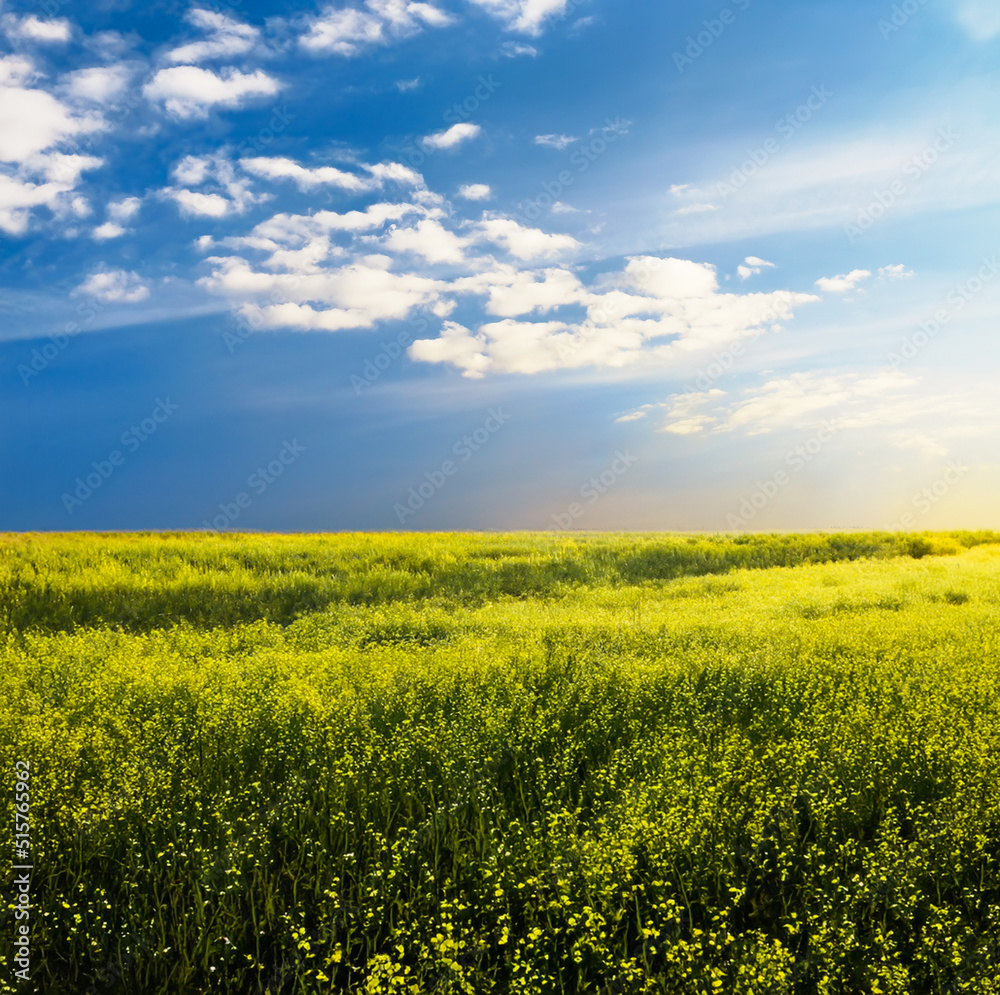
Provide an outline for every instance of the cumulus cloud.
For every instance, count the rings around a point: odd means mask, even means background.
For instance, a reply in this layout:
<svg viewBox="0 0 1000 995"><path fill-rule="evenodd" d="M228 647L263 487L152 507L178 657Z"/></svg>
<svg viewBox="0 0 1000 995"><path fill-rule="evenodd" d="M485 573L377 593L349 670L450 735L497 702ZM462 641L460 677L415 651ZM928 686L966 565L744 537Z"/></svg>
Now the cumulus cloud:
<svg viewBox="0 0 1000 995"><path fill-rule="evenodd" d="M503 22L507 29L535 36L540 35L547 20L564 15L570 0L469 0Z"/></svg>
<svg viewBox="0 0 1000 995"><path fill-rule="evenodd" d="M102 270L94 273L72 292L77 295L85 295L106 303L136 303L149 297L149 289L135 272L122 270Z"/></svg>
<svg viewBox="0 0 1000 995"><path fill-rule="evenodd" d="M256 327L328 331L374 327L381 322L406 318L417 308L425 308L444 321L440 334L416 341L409 353L414 360L450 364L470 378L495 373L531 374L590 366L609 368L687 361L687 356L782 327L800 305L820 299L814 295L781 291L768 294L720 293L715 267L685 259L642 256L629 259L621 269L584 281L574 267L553 260L583 248L572 236L527 227L503 215L487 214L477 221L452 217L439 200L423 188L410 190L408 200L376 202L361 210L274 214L241 235L199 238L208 271L199 283L208 291L228 297ZM174 178L188 180L194 193L212 182L202 161L179 162ZM476 326L449 319L462 300L480 308L484 319Z"/></svg>
<svg viewBox="0 0 1000 995"><path fill-rule="evenodd" d="M68 42L72 36L72 27L69 21L65 19L53 19L43 20L33 15L20 18L9 15L4 18L4 30L9 36L43 44L60 44Z"/></svg>
<svg viewBox="0 0 1000 995"><path fill-rule="evenodd" d="M868 270L856 269L848 273L827 278L823 277L815 281L815 285L825 292L836 293L845 293L853 289L859 282L870 277L872 273Z"/></svg>
<svg viewBox="0 0 1000 995"><path fill-rule="evenodd" d="M113 103L124 91L132 74L130 67L123 64L108 66L92 67L72 72L63 77L63 85L68 96L76 100L101 105Z"/></svg>
<svg viewBox="0 0 1000 995"><path fill-rule="evenodd" d="M140 198L133 196L109 203L106 210L107 220L93 230L92 236L95 240L102 241L119 237L125 234L128 230L125 226L139 211L141 204Z"/></svg>
<svg viewBox="0 0 1000 995"><path fill-rule="evenodd" d="M240 167L253 175L270 180L288 180L296 184L300 190L307 191L324 186L334 186L355 193L368 192L379 188L387 181L418 187L423 187L423 179L420 174L400 163L386 163L360 166L366 175L350 172L331 166L305 167L291 159L283 157L252 157L240 159Z"/></svg>
<svg viewBox="0 0 1000 995"><path fill-rule="evenodd" d="M578 140L578 137L562 134L535 135L534 143L538 145L554 148L561 151Z"/></svg>
<svg viewBox="0 0 1000 995"><path fill-rule="evenodd" d="M188 155L175 165L171 174L178 186L167 187L160 191L160 195L174 201L183 215L190 217L199 216L218 218L244 213L250 207L267 199L268 195L252 192L250 178L237 175L236 166L222 153L214 155L195 156ZM198 191L192 187L204 187Z"/></svg>
<svg viewBox="0 0 1000 995"><path fill-rule="evenodd" d="M208 36L203 40L189 43L170 50L165 57L166 62L190 64L209 60L230 58L250 52L259 41L260 33L258 29L238 21L222 13L200 9L191 9L185 18Z"/></svg>
<svg viewBox="0 0 1000 995"><path fill-rule="evenodd" d="M774 268L775 264L759 258L755 256L749 256L745 258L744 263L737 267L737 272L742 280L747 280L750 276L759 274L765 268Z"/></svg>
<svg viewBox="0 0 1000 995"><path fill-rule="evenodd" d="M143 88L143 93L150 102L161 104L169 115L179 119L205 118L213 107L238 108L258 97L275 95L283 85L259 69L251 73L243 73L232 67L222 69L219 74L197 66L184 65L168 67L157 72Z"/></svg>
<svg viewBox="0 0 1000 995"><path fill-rule="evenodd" d="M464 199L472 201L481 201L490 199L492 192L490 186L486 184L479 183L477 184L466 184L459 187L459 195Z"/></svg>
<svg viewBox="0 0 1000 995"><path fill-rule="evenodd" d="M51 93L31 85L37 77L32 62L20 56L0 57L0 216L0 230L18 234L26 230L34 208L44 206L58 216L87 214L86 202L74 192L82 173L102 165L101 158L62 151L73 146L78 136L98 130L104 126L103 118L97 113L83 113L63 102Z"/></svg>
<svg viewBox="0 0 1000 995"><path fill-rule="evenodd" d="M438 219L426 218L419 221L415 227L393 228L385 239L385 245L394 252L409 252L421 257L431 264L441 263L460 264L464 261L467 241L442 226Z"/></svg>
<svg viewBox="0 0 1000 995"><path fill-rule="evenodd" d="M417 34L425 27L444 27L453 21L448 14L431 4L406 0L368 0L364 7L337 8L331 5L307 21L307 32L298 40L302 47L315 53L328 52L347 57L353 56L368 47L385 44Z"/></svg>
<svg viewBox="0 0 1000 995"><path fill-rule="evenodd" d="M456 291L488 293L486 312L503 316L501 321L484 323L474 330L453 326L446 337L415 342L409 353L416 360L449 363L475 379L489 372L530 374L586 366L619 368L654 359L667 364L697 349L708 349L739 338L756 335L792 317L796 306L819 299L811 295L786 292L742 295L719 293L714 267L687 260L655 257L635 257L618 273L609 274L600 281L600 288L585 287L574 273L556 267L530 275L509 267L454 282ZM526 315L553 312L562 307L585 312L542 321L523 320Z"/></svg>
<svg viewBox="0 0 1000 995"><path fill-rule="evenodd" d="M580 243L571 236L562 234L549 234L539 229L523 226L513 219L497 217L484 219L478 226L484 238L502 246L513 255L523 260L555 255L580 248Z"/></svg>
<svg viewBox="0 0 1000 995"><path fill-rule="evenodd" d="M912 278L915 275L913 270L908 270L904 264L892 264L878 268L878 275L880 279L885 281L892 280L899 280Z"/></svg>
<svg viewBox="0 0 1000 995"><path fill-rule="evenodd" d="M438 150L454 148L461 143L476 137L480 134L481 130L480 126L467 122L456 124L444 131L425 136L421 141L421 145L427 148Z"/></svg>

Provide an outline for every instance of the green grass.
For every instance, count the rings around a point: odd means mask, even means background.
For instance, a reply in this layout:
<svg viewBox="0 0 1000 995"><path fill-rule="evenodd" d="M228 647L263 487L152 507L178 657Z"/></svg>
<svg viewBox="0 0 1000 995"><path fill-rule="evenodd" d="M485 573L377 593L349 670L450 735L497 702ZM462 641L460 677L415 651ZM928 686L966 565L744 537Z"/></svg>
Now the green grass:
<svg viewBox="0 0 1000 995"><path fill-rule="evenodd" d="M31 760L33 857L32 981L16 985L11 972L12 911L0 916L0 992L78 993L601 993L850 994L1000 992L1000 536L958 533L918 536L416 535L271 536L145 535L0 536L0 741L8 772L0 818L13 831L13 762Z"/></svg>

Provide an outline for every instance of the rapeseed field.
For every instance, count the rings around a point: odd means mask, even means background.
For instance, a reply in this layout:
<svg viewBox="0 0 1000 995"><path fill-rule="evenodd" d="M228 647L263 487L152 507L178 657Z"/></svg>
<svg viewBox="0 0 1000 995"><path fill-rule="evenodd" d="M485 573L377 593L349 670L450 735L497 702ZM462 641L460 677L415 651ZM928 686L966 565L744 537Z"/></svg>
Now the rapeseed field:
<svg viewBox="0 0 1000 995"><path fill-rule="evenodd" d="M0 931L0 993L196 993L560 993L699 995L1000 995L1000 535L990 533L707 536L537 533L496 535L0 535L0 737L8 775L0 805L9 853L14 846L16 763L30 768L30 861L30 931L28 980L14 975L18 901L5 900Z"/></svg>

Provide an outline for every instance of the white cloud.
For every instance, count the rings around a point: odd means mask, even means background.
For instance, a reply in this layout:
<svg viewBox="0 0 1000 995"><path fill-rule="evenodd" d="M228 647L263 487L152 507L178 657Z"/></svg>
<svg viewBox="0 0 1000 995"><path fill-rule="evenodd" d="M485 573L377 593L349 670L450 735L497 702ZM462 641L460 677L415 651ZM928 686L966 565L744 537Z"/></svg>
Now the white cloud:
<svg viewBox="0 0 1000 995"><path fill-rule="evenodd" d="M392 259L383 255L369 255L343 266L310 273L264 273L252 270L246 260L236 257L208 259L215 265L214 273L198 282L211 291L238 298L269 298L277 303L261 306L249 303L243 305L243 313L254 316L256 323L265 328L292 327L333 331L343 328L367 328L383 321L403 318L415 308L435 301L442 285L438 282L416 274L398 274L391 271Z"/></svg>
<svg viewBox="0 0 1000 995"><path fill-rule="evenodd" d="M149 297L149 289L135 272L122 270L98 270L72 292L78 295L86 295L107 303L136 303Z"/></svg>
<svg viewBox="0 0 1000 995"><path fill-rule="evenodd" d="M458 195L467 200L474 201L481 201L490 199L492 192L490 186L486 184L479 183L475 184L468 184L460 186Z"/></svg>
<svg viewBox="0 0 1000 995"><path fill-rule="evenodd" d="M395 85L400 92L407 92L415 89L420 86L421 80L419 76L409 80L398 80Z"/></svg>
<svg viewBox="0 0 1000 995"><path fill-rule="evenodd" d="M117 65L87 68L70 73L61 79L69 96L76 99L102 105L111 103L123 93L132 74L131 70L127 65Z"/></svg>
<svg viewBox="0 0 1000 995"><path fill-rule="evenodd" d="M581 213L579 209L565 203L557 201L552 204L550 210L552 214L564 214Z"/></svg>
<svg viewBox="0 0 1000 995"><path fill-rule="evenodd" d="M741 279L746 280L751 276L759 274L763 268L774 268L775 264L754 256L749 256L745 258L744 263L737 267L737 272Z"/></svg>
<svg viewBox="0 0 1000 995"><path fill-rule="evenodd" d="M209 36L205 40L186 44L171 50L165 56L166 62L191 64L217 58L228 58L249 53L259 41L260 32L256 28L238 21L222 13L195 8L189 11L186 19Z"/></svg>
<svg viewBox="0 0 1000 995"><path fill-rule="evenodd" d="M328 5L320 15L307 20L307 33L298 40L301 46L314 53L329 52L344 56L352 56L373 45L382 45L417 34L425 27L444 27L453 21L448 14L431 4L401 0L368 0L363 8L336 8Z"/></svg>
<svg viewBox="0 0 1000 995"><path fill-rule="evenodd" d="M912 278L915 275L913 270L907 270L904 264L892 264L878 268L878 275L881 280L899 280Z"/></svg>
<svg viewBox="0 0 1000 995"><path fill-rule="evenodd" d="M815 285L825 292L836 293L845 293L851 290L861 281L870 277L872 272L866 270L856 269L848 273L828 278L824 277L815 281Z"/></svg>
<svg viewBox="0 0 1000 995"><path fill-rule="evenodd" d="M395 252L410 252L420 256L430 264L441 263L461 264L465 261L464 250L467 242L442 226L438 220L425 218L421 220L412 228L401 228L394 226L384 241L385 246Z"/></svg>
<svg viewBox="0 0 1000 995"><path fill-rule="evenodd" d="M210 271L199 283L210 292L226 296L261 328L295 328L322 331L373 327L382 321L404 318L421 306L446 321L461 299L477 299L486 321L473 329L448 320L440 336L421 339L410 350L414 360L452 364L468 377L484 376L485 372L530 374L583 367L616 368L687 363L689 356L780 328L802 304L819 300L813 295L783 291L766 294L720 293L714 266L677 258L631 257L619 272L605 273L586 285L572 266L551 263L551 257L583 248L572 236L525 227L512 218L489 214L475 222L453 217L427 189L411 190L409 201L373 203L363 210L276 215L257 224L247 234L197 240L202 249L218 252L204 260ZM448 266L448 275L429 275L426 266ZM182 172L190 178L201 171L186 161Z"/></svg>
<svg viewBox="0 0 1000 995"><path fill-rule="evenodd" d="M8 164L0 169L0 230L18 234L26 230L34 207L45 206L57 216L82 215L85 201L73 192L82 172L103 165L99 158L60 151L60 146L71 146L77 136L100 129L104 122L99 114L78 112L48 92L28 85L36 76L32 62L20 56L0 57L0 163Z"/></svg>
<svg viewBox="0 0 1000 995"><path fill-rule="evenodd" d="M579 139L575 136L571 136L563 134L548 134L544 135L537 135L534 139L535 144L554 148L561 151Z"/></svg>
<svg viewBox="0 0 1000 995"><path fill-rule="evenodd" d="M171 173L174 180L184 186L163 188L160 192L161 196L174 200L183 215L189 216L223 217L244 212L253 205L268 199L267 194L256 194L250 190L251 182L248 178L237 176L234 164L222 154L199 156L188 155L177 163ZM207 190L192 190L191 187L207 185L211 188Z"/></svg>
<svg viewBox="0 0 1000 995"><path fill-rule="evenodd" d="M120 222L126 222L133 219L139 211L141 205L141 201L139 197L130 196L114 202L109 203L107 210L107 214L113 221Z"/></svg>
<svg viewBox="0 0 1000 995"><path fill-rule="evenodd" d="M11 16L4 17L4 29L9 36L46 44L68 42L72 36L72 27L69 21L65 19L42 20L32 14L21 19Z"/></svg>
<svg viewBox="0 0 1000 995"><path fill-rule="evenodd" d="M424 148L439 149L450 149L467 140L477 137L481 131L480 126L467 122L456 124L444 131L425 136L420 143Z"/></svg>
<svg viewBox="0 0 1000 995"><path fill-rule="evenodd" d="M239 160L241 167L254 175L268 179L289 179L304 191L323 186L336 186L349 191L359 192L370 188L366 178L329 166L306 168L290 159L281 157L259 157Z"/></svg>
<svg viewBox="0 0 1000 995"><path fill-rule="evenodd" d="M535 36L541 34L545 21L551 18L562 16L566 11L569 0L469 0L503 22L507 29Z"/></svg>
<svg viewBox="0 0 1000 995"><path fill-rule="evenodd" d="M158 71L143 88L144 95L152 102L162 104L169 115L181 119L205 118L212 107L239 108L256 97L275 95L283 85L259 69L245 74L231 67L222 69L218 75L210 70L195 66L175 66Z"/></svg>
<svg viewBox="0 0 1000 995"><path fill-rule="evenodd" d="M824 371L806 371L767 381L760 387L745 389L740 399L727 404L717 403L711 412L702 411L697 417L700 430L709 427L719 434L739 431L751 436L792 429L808 430L838 411L852 411L850 418L858 428L873 423L873 402L901 397L917 382L899 372L849 373L828 373ZM666 421L661 431L688 434L689 415L696 409L703 409L713 401L727 396L724 391L716 390L674 395L661 405L646 406L666 409Z"/></svg>
<svg viewBox="0 0 1000 995"><path fill-rule="evenodd" d="M486 372L530 374L586 366L617 368L653 361L668 365L695 350L706 350L743 337L754 336L791 318L797 305L818 300L815 296L785 292L743 295L720 294L713 267L687 260L638 256L630 260L623 271L600 279L601 289L587 289L571 271L551 267L541 276L505 267L452 283L458 293L488 293L487 313L500 314L505 320L483 324L475 331L455 326L439 339L420 340L410 349L411 358L431 362L445 362L460 368L465 376L480 377ZM585 307L585 317L543 321L515 320L521 316L567 306Z"/></svg>
<svg viewBox="0 0 1000 995"><path fill-rule="evenodd" d="M618 420L632 420L653 411L662 411L665 419L659 430L681 436L709 430L717 434L739 433L750 437L779 432L809 433L824 425L835 432L884 429L889 444L901 449L920 449L926 457L946 455L948 438L981 434L991 415L979 401L948 395L934 395L919 391L920 381L901 372L885 369L870 371L802 371L769 380L758 387L747 388L733 401L721 390L673 395L663 403L646 405Z"/></svg>
<svg viewBox="0 0 1000 995"><path fill-rule="evenodd" d="M258 177L274 180L286 179L295 183L301 190L306 191L323 186L334 186L357 193L378 189L387 181L423 188L423 179L420 174L400 163L363 164L359 165L368 175L361 175L329 166L308 168L286 157L254 157L241 159L240 164L244 170Z"/></svg>
<svg viewBox="0 0 1000 995"><path fill-rule="evenodd" d="M214 193L206 193L185 189L167 190L168 195L176 202L182 214L190 216L223 217L231 213L236 213L233 208L233 204L222 195Z"/></svg>
<svg viewBox="0 0 1000 995"><path fill-rule="evenodd" d="M0 162L23 162L33 156L81 134L98 130L103 124L102 117L94 114L79 114L46 91L22 86L34 74L30 61L17 56L0 57Z"/></svg>
<svg viewBox="0 0 1000 995"><path fill-rule="evenodd" d="M91 233L94 240L103 241L121 237L129 230L124 225L138 214L142 201L137 197L126 197L121 200L109 203L106 210L108 220L95 228Z"/></svg>
<svg viewBox="0 0 1000 995"><path fill-rule="evenodd" d="M516 58L522 56L537 57L538 51L534 46L517 42L509 41L501 45L500 50L500 54L508 58Z"/></svg>
<svg viewBox="0 0 1000 995"><path fill-rule="evenodd" d="M446 320L438 339L418 340L407 350L410 358L417 361L433 363L447 363L462 369L464 376L474 379L481 379L492 365L492 359L487 354L489 344L485 335L474 336L465 326Z"/></svg>
<svg viewBox="0 0 1000 995"><path fill-rule="evenodd" d="M569 235L559 234L550 234L534 228L529 228L521 225L513 219L499 217L486 219L477 225L486 239L502 246L513 255L523 260L555 255L580 248L580 243Z"/></svg>
<svg viewBox="0 0 1000 995"><path fill-rule="evenodd" d="M592 298L575 275L566 269L550 268L539 273L531 271L518 271L509 266L506 273L497 273L488 287L488 299L485 310L489 314L510 318L551 311L559 307L584 303Z"/></svg>
<svg viewBox="0 0 1000 995"><path fill-rule="evenodd" d="M1000 10L994 0L958 0L955 11L958 22L969 34L975 41L990 41L1000 33Z"/></svg>
<svg viewBox="0 0 1000 995"><path fill-rule="evenodd" d="M126 233L126 229L121 225L111 221L107 221L96 227L92 233L92 237L96 240L101 241L108 240L122 236Z"/></svg>

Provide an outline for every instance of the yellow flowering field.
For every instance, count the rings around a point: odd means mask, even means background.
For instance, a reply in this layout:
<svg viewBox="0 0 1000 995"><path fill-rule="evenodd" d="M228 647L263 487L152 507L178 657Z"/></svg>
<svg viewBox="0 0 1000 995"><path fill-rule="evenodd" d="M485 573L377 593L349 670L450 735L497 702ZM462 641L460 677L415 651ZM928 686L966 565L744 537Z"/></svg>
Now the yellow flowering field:
<svg viewBox="0 0 1000 995"><path fill-rule="evenodd" d="M805 995L1000 993L1000 535L990 533L700 536L651 534L217 535L206 534L0 535L0 738L7 776L1 802L6 855L14 848L16 762L30 765L30 859L7 861L0 943L0 993L119 993L525 993ZM30 916L20 921L12 887L14 863L30 864ZM18 922L31 923L28 980L14 976Z"/></svg>

